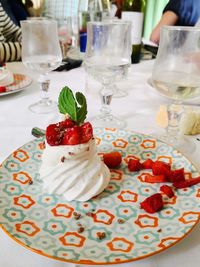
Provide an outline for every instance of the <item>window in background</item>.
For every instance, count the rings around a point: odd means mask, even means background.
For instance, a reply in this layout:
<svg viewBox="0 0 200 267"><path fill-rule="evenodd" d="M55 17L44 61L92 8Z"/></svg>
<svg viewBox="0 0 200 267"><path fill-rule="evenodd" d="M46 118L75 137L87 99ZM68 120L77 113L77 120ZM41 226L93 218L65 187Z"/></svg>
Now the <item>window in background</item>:
<svg viewBox="0 0 200 267"><path fill-rule="evenodd" d="M147 0L146 5L146 11L145 15L144 28L143 37L148 40L153 29L160 19L164 8L168 2L170 0Z"/></svg>

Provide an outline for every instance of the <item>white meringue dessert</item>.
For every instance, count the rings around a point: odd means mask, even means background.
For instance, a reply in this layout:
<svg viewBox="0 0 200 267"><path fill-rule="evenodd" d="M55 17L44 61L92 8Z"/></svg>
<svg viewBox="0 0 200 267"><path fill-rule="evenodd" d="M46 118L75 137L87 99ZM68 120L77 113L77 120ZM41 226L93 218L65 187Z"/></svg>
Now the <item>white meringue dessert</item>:
<svg viewBox="0 0 200 267"><path fill-rule="evenodd" d="M87 111L87 105L85 97L82 93L78 92L74 96L72 91L67 87L64 87L59 96L59 109L61 114L67 114L67 117L63 120L55 124L50 124L46 129L46 138L45 142L46 146L43 152L42 158L42 162L40 170L40 177L43 181L43 190L51 194L57 194L63 196L67 201L71 201L75 200L80 201L86 201L100 194L107 186L110 180L110 172L108 168L97 153L95 139L93 135L93 128L90 122L85 122Z"/></svg>
<svg viewBox="0 0 200 267"><path fill-rule="evenodd" d="M61 195L68 201L76 200L79 201L86 201L97 195L103 191L107 186L110 180L110 172L107 166L103 162L97 154L95 140L93 139L87 143L78 145L65 146L67 145L55 146L51 146L46 143L46 148L42 156L42 163L40 171L40 175L43 181L43 186L44 190L51 194L56 194Z"/></svg>
<svg viewBox="0 0 200 267"><path fill-rule="evenodd" d="M14 82L14 78L13 73L4 67L2 68L0 68L0 86L7 86L13 83Z"/></svg>

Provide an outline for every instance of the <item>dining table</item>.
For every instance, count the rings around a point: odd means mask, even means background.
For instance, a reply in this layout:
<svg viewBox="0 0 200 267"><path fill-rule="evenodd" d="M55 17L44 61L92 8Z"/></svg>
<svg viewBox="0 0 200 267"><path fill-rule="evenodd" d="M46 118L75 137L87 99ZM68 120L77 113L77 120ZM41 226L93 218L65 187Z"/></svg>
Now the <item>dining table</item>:
<svg viewBox="0 0 200 267"><path fill-rule="evenodd" d="M32 82L19 91L11 94L4 95L0 95L0 163L4 162L8 156L21 147L35 138L31 132L33 127L38 127L44 129L51 123L59 121L59 113L41 114L33 113L28 109L29 105L38 100L41 92L37 81L38 74L27 68L20 62L7 63L7 68L14 73L23 74L31 78ZM154 60L143 60L137 64L131 64L127 77L115 83L117 87L125 92L124 97L117 97L113 96L111 103L112 114L125 120L127 124L126 129L138 133L146 135L152 135L159 131L166 131L156 123L156 117L160 107L169 104L170 100L159 94L148 82L151 77ZM183 238L167 249L164 249L159 253L150 254L149 257L138 258L138 260L123 262L119 264L112 262L112 266L117 266L128 267L132 266L139 267L167 267L171 266L182 267L196 267L200 261L200 228L199 223L196 223L194 228ZM57 101L61 89L66 85L75 92L80 91L87 97L88 109L87 120L90 121L93 117L99 113L101 102L99 94L99 84L86 73L84 66L67 71L53 71L48 74L50 81L49 95L52 100ZM36 253L19 244L6 232L0 226L0 267L56 267L81 266L82 264L74 262L62 261ZM200 172L200 135L185 136L185 138L195 143L195 150L184 155ZM85 266L97 266L100 264L87 264L86 261ZM200 103L198 98L195 103Z"/></svg>

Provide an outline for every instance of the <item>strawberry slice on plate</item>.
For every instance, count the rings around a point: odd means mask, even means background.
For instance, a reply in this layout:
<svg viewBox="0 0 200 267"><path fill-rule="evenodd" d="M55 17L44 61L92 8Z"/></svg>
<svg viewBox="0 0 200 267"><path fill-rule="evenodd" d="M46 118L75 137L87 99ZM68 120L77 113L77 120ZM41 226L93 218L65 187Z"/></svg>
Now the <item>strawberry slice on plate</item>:
<svg viewBox="0 0 200 267"><path fill-rule="evenodd" d="M103 159L104 163L108 166L106 167L112 168L116 168L120 165L122 161L122 157L120 153L117 151L112 151L114 152L106 153L103 155Z"/></svg>
<svg viewBox="0 0 200 267"><path fill-rule="evenodd" d="M160 188L161 193L162 192L170 198L172 198L174 196L174 192L170 186L166 185L162 185Z"/></svg>
<svg viewBox="0 0 200 267"><path fill-rule="evenodd" d="M148 183L160 183L167 182L167 180L165 176L166 175L156 175L146 174L144 178L144 181Z"/></svg>
<svg viewBox="0 0 200 267"><path fill-rule="evenodd" d="M169 177L171 171L171 167L170 164L160 161L155 161L152 166L152 171L154 175L165 175L167 179L168 176Z"/></svg>
<svg viewBox="0 0 200 267"><path fill-rule="evenodd" d="M130 159L128 163L128 167L129 171L134 171L132 172L136 171L140 171L142 168L143 170L143 168L142 164L141 164L139 159Z"/></svg>
<svg viewBox="0 0 200 267"><path fill-rule="evenodd" d="M154 161L150 159L147 159L142 163L142 167L145 169L152 169L152 167L154 163Z"/></svg>
<svg viewBox="0 0 200 267"><path fill-rule="evenodd" d="M143 202L140 203L141 208L145 210L146 212L150 213L154 213L162 209L164 204L162 199L162 195L159 193L158 193L151 195L152 196L146 198Z"/></svg>

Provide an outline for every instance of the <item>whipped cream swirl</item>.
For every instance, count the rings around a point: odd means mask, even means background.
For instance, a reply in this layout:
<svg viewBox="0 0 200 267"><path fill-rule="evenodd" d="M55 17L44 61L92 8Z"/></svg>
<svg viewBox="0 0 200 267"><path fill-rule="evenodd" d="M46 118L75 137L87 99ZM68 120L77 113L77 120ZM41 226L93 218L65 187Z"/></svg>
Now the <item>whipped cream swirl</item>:
<svg viewBox="0 0 200 267"><path fill-rule="evenodd" d="M106 165L102 162L100 158L97 154L95 140L93 139L88 142L88 143L76 145L72 145L50 146L46 143L46 148L43 153L42 158L42 164L40 170L40 176L43 181L43 186L44 190L51 194L56 194L61 195L68 201L76 200L81 201L86 201L97 195L103 191L107 186L110 180L110 172Z"/></svg>

